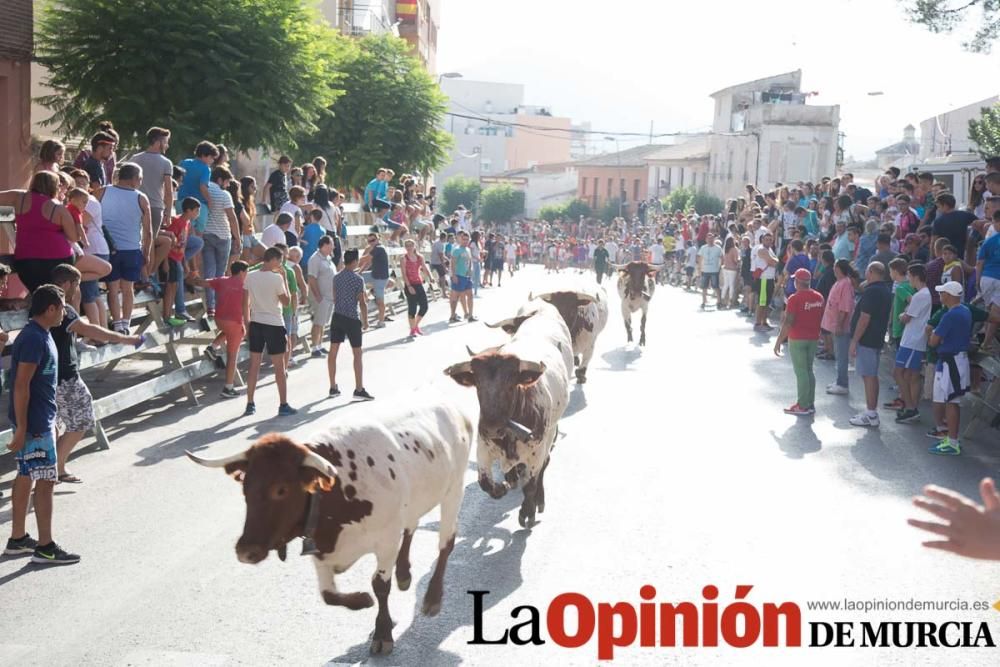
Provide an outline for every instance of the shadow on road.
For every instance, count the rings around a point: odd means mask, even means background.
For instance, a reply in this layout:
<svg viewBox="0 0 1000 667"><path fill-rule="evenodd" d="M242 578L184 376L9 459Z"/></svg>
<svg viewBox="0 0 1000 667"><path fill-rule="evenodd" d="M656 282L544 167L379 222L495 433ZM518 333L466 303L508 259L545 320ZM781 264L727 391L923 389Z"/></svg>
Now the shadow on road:
<svg viewBox="0 0 1000 667"><path fill-rule="evenodd" d="M569 417L583 410L587 405L586 395L583 389L584 385L574 384L570 394L570 400L562 417Z"/></svg>
<svg viewBox="0 0 1000 667"><path fill-rule="evenodd" d="M780 450L790 459L802 459L805 455L821 451L823 445L813 430L814 419L810 417L799 417L795 423L780 435L773 430L768 431L778 445Z"/></svg>
<svg viewBox="0 0 1000 667"><path fill-rule="evenodd" d="M636 346L626 347L610 350L602 355L602 359L609 365L611 370L616 371L634 370L628 367L642 356L642 349Z"/></svg>
<svg viewBox="0 0 1000 667"><path fill-rule="evenodd" d="M416 603L413 622L402 633L395 636L395 654L383 658L369 656L369 641L358 643L330 661L334 663L413 664L442 666L461 664L461 656L439 649L440 645L459 628L473 625L472 597L465 592L471 590L487 590L491 593L483 599L484 611L494 606L522 586L521 564L527 544L528 530L510 531L499 526L520 504L522 497L520 491L513 491L500 500L493 500L480 491L477 482L466 486L466 494L459 517L458 540L448 562L445 580L445 594L441 614L436 617L424 617L419 611L434 567L429 564L423 576L415 585ZM436 522L420 526L419 530L438 531ZM535 528L544 529L544 515Z"/></svg>

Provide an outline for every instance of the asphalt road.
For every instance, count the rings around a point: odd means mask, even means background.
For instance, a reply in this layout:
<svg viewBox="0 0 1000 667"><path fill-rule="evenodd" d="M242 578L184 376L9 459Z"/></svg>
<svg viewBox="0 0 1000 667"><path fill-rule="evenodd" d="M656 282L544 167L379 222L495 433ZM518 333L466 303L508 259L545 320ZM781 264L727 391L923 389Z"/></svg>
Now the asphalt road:
<svg viewBox="0 0 1000 667"><path fill-rule="evenodd" d="M920 548L921 535L906 525L910 497L929 481L973 493L979 478L996 470L996 432L966 444L963 457L934 458L919 427L884 424L880 431L860 431L847 423L863 399L859 380L853 378L850 398L820 395L815 419L796 419L780 412L795 399L790 362L773 358L771 345L732 312L698 311L699 298L674 288L659 288L652 300L646 348L627 345L614 294L609 326L599 340L588 384L576 388L546 478L548 506L531 532L517 526L518 491L497 502L480 491L470 468L457 545L448 566L443 613L434 619L419 616L419 604L437 554L436 515L427 515L412 544L414 586L389 598L395 625L396 652L371 662L390 665L596 664L596 642L572 650L556 646L472 645L473 599L468 590L486 590L485 635L493 640L512 624L511 611L521 604L545 609L556 595L575 590L596 601L640 603L639 587L653 584L658 602L702 601L702 586L718 585L720 609L734 600L736 585L751 585L750 604L797 602L806 621L856 620L988 621L998 642L1000 613L988 612L811 612L805 607L810 600L997 600L997 565L963 560ZM278 404L270 379L258 398L258 417L243 418L241 400L217 401L218 384L208 384L201 407L158 401L131 415L112 434L111 451L86 451L70 465L85 483L56 491L56 539L84 557L78 566L41 570L20 559L0 559L0 665L316 665L366 662L375 610L352 612L324 605L317 592L314 569L292 544L285 564L273 556L255 567L237 563L233 547L245 515L239 486L219 472L196 467L182 455L186 448L211 456L236 451L264 433L280 429L300 438L341 417L364 415L369 405L326 399L325 363L312 360L291 374L291 401L301 412L293 419L267 419ZM405 401L410 391L432 391L443 367L504 337L480 324L445 325L445 304L433 303L426 328L431 336L405 343L405 321L367 335L366 384L379 402ZM618 664L750 665L851 664L996 664L995 649L838 649L782 650L755 648L631 648L616 652ZM543 289L549 279L533 267L475 302L484 320L506 316L529 291ZM368 591L374 562L369 556L338 578L339 589ZM9 492L0 503L0 525L9 526ZM832 366L819 365L820 388L832 379Z"/></svg>

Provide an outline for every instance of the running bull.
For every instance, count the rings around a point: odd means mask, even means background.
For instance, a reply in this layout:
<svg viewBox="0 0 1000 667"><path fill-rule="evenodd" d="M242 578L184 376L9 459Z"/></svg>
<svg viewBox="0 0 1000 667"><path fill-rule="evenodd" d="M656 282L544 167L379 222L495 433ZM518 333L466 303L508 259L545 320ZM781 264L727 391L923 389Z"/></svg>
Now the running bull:
<svg viewBox="0 0 1000 667"><path fill-rule="evenodd" d="M556 308L543 300L532 300L523 306L515 317L496 324L514 336L506 344L473 355L469 360L450 366L444 372L461 386L476 387L480 405L479 440L477 455L480 487L494 498L501 498L524 477L523 500L519 514L519 522L522 527L534 526L536 512L543 512L545 504L544 474L549 462L549 454L558 431L558 422L567 407L569 395L569 374L573 367L572 346L568 328ZM505 479L498 483L493 479L493 463L498 463Z"/></svg>
<svg viewBox="0 0 1000 667"><path fill-rule="evenodd" d="M651 264L639 261L633 261L623 266L615 266L619 271L618 291L621 298L621 309L627 334L627 340L630 344L633 340L631 320L634 312L642 310L639 345L644 346L646 341L645 330L649 303L655 290L655 276L657 271L662 268L662 264Z"/></svg>
<svg viewBox="0 0 1000 667"><path fill-rule="evenodd" d="M609 313L607 295L603 287L597 286L596 289L564 290L549 292L533 296L554 305L564 320L570 332L577 380L579 384L585 383L587 370L594 351L596 339L606 325Z"/></svg>
<svg viewBox="0 0 1000 667"><path fill-rule="evenodd" d="M246 451L211 461L186 452L194 462L210 467L220 467L242 484L247 508L244 530L236 545L236 555L242 563L258 564L274 549L284 561L287 542L303 536L303 555L313 555L321 596L327 604L358 610L374 605L369 592L338 592L334 576L349 569L362 555L375 554L378 568L371 582L378 608L370 650L374 655L392 652L393 640L388 601L393 568L400 590L408 589L412 581L408 551L420 517L440 504L439 557L421 607L424 615L435 616L441 608L445 567L455 542L458 514L464 491L463 479L472 442L476 436L474 404L459 397L457 401L422 404L353 423L339 424L315 435L308 444L300 444L281 434L265 435Z"/></svg>

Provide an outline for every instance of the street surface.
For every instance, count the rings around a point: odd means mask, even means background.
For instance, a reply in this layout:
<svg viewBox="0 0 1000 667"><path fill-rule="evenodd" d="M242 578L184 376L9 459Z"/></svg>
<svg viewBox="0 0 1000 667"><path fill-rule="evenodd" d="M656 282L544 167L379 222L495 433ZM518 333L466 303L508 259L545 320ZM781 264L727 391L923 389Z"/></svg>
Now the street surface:
<svg viewBox="0 0 1000 667"><path fill-rule="evenodd" d="M437 552L436 516L427 515L412 544L413 587L390 593L396 644L392 656L370 660L367 647L376 609L352 612L322 604L313 567L292 542L284 564L273 554L257 567L238 563L233 548L244 521L241 488L221 472L198 467L184 457L185 448L210 457L245 449L259 435L281 429L300 439L340 417L363 415L371 406L327 399L326 361L311 360L291 374L290 402L301 411L291 419L269 419L278 406L271 377L257 398L258 416L242 418L243 400L216 400L219 383L210 383L198 408L159 400L125 418L112 433L111 451L85 452L69 466L85 483L56 488L55 539L83 556L79 566L40 570L23 559L0 559L0 665L317 665L365 662L390 665L597 664L596 640L574 651L556 646L471 645L474 590L487 590L484 634L493 640L514 623L509 614L519 604L545 609L557 594L575 590L596 601L640 603L639 587L653 584L658 602L703 602L702 586L718 585L720 610L733 601L737 584L753 585L750 604L797 602L805 620L986 620L1000 642L1000 613L988 612L810 612L807 600L998 600L998 565L970 561L920 548L924 536L904 522L917 514L909 499L928 481L975 496L978 479L995 471L996 430L963 444L963 457L939 458L928 454L923 428L884 421L882 430L866 431L847 425L864 398L856 377L850 398L827 396L821 390L832 378L833 364L818 362L818 415L799 420L780 411L795 400L790 362L773 356L770 342L732 312L699 311L700 296L660 286L651 304L645 349L626 344L616 295L585 386L575 388L546 477L547 506L530 533L517 525L518 490L495 502L480 490L470 466L457 543L448 565L443 611L434 619L418 615ZM440 379L442 368L505 337L479 323L446 326L447 305L434 302L424 328L430 336L406 343L404 318L366 336L366 385L380 403L406 402L408 394ZM819 649L644 648L636 646L616 652L618 664L836 665L996 665L996 649ZM482 320L499 319L550 279L532 266L499 289L484 289L476 303ZM337 579L340 591L369 591L374 559L368 556ZM11 474L5 474L0 512L4 540L9 529ZM343 351L342 371L349 371L349 353ZM340 387L353 386L346 373Z"/></svg>

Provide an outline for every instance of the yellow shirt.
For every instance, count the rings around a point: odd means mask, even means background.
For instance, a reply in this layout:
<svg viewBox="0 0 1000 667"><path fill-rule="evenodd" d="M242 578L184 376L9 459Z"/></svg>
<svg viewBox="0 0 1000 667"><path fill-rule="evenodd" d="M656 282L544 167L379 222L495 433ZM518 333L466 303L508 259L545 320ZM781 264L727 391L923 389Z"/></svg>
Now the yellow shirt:
<svg viewBox="0 0 1000 667"><path fill-rule="evenodd" d="M663 238L663 247L665 252L669 253L675 251L675 238L671 236L667 236Z"/></svg>

